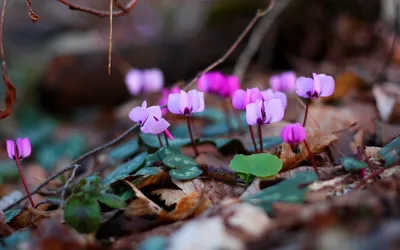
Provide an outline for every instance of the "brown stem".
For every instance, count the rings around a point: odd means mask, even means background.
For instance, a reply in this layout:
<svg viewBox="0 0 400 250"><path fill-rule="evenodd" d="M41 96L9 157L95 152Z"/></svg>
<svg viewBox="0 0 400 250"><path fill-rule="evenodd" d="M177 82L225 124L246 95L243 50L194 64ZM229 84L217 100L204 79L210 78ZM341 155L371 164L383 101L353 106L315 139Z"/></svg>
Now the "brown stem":
<svg viewBox="0 0 400 250"><path fill-rule="evenodd" d="M157 134L158 140L161 148L162 146L163 148L163 144L161 139L160 134Z"/></svg>
<svg viewBox="0 0 400 250"><path fill-rule="evenodd" d="M262 128L261 126L263 125L259 124L258 125L258 131L259 139L260 147L259 145L260 149L260 153L264 152L263 151L262 135Z"/></svg>
<svg viewBox="0 0 400 250"><path fill-rule="evenodd" d="M197 150L193 136L192 129L191 130L190 116L187 116L187 123L188 129L192 144L193 149L196 156L200 155L199 154Z"/></svg>
<svg viewBox="0 0 400 250"><path fill-rule="evenodd" d="M27 185L24 177L22 171L19 160L17 156L14 157L14 158L17 165L20 176L26 192L32 207L35 207L35 205L30 192ZM15 148L15 152L19 151L18 150L16 146Z"/></svg>
<svg viewBox="0 0 400 250"><path fill-rule="evenodd" d="M167 135L165 131L164 132L164 136L166 143L167 146L169 146L169 140Z"/></svg>
<svg viewBox="0 0 400 250"><path fill-rule="evenodd" d="M253 131L251 125L249 125L249 129L253 144L255 153L259 153L258 152L255 139Z"/></svg>
<svg viewBox="0 0 400 250"><path fill-rule="evenodd" d="M109 77L111 75L112 57L112 46L113 28L113 15L110 14L109 18L109 43L108 60L108 73ZM109 9L110 13L113 13L113 0L110 0L109 7Z"/></svg>
<svg viewBox="0 0 400 250"><path fill-rule="evenodd" d="M311 101L311 99L308 99L306 105L305 113L303 121L303 127L305 127L307 119L308 113L309 105Z"/></svg>
<svg viewBox="0 0 400 250"><path fill-rule="evenodd" d="M318 173L317 165L315 161L314 157L311 150L310 149L308 144L305 140L304 143L304 144L307 150L309 155L311 158L314 170L318 177L319 178L320 178L319 171Z"/></svg>

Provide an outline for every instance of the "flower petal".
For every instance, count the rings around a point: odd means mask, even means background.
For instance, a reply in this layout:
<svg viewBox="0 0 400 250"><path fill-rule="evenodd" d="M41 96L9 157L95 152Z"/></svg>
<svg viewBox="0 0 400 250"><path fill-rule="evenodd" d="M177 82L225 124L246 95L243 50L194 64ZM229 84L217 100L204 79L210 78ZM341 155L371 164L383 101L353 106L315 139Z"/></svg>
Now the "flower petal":
<svg viewBox="0 0 400 250"><path fill-rule="evenodd" d="M274 92L271 88L269 89L268 89L264 91L261 92L263 97L264 102L265 101L268 101L274 98Z"/></svg>
<svg viewBox="0 0 400 250"><path fill-rule="evenodd" d="M164 76L162 71L158 69L149 69L143 71L143 87L146 92L157 92L163 87L164 83Z"/></svg>
<svg viewBox="0 0 400 250"><path fill-rule="evenodd" d="M284 115L284 109L282 103L280 99L273 99L267 102L264 102L264 104L266 115L266 119L268 123L278 122L278 121L282 120L282 119Z"/></svg>
<svg viewBox="0 0 400 250"><path fill-rule="evenodd" d="M241 110L245 109L244 102L244 100L246 93L247 92L241 89L238 89L238 91L237 89L233 95L232 100L232 104L235 109Z"/></svg>
<svg viewBox="0 0 400 250"><path fill-rule="evenodd" d="M156 123L156 121L154 117L150 116L149 116L146 121L145 121L141 127L141 131L144 133L151 133L152 130Z"/></svg>
<svg viewBox="0 0 400 250"><path fill-rule="evenodd" d="M167 128L164 132L166 135L170 140L174 140L174 138L171 133L170 133L168 129Z"/></svg>
<svg viewBox="0 0 400 250"><path fill-rule="evenodd" d="M277 99L281 100L283 108L286 108L287 104L287 97L285 93L277 91L277 92L274 93L274 95L273 99Z"/></svg>
<svg viewBox="0 0 400 250"><path fill-rule="evenodd" d="M280 76L280 82L281 86L279 90L275 90L285 92L292 91L295 89L296 85L296 73L291 71L289 72L283 72Z"/></svg>
<svg viewBox="0 0 400 250"><path fill-rule="evenodd" d="M321 83L321 89L320 96L325 97L332 95L335 89L335 82L333 78L333 77L323 74L319 74L318 77L320 79Z"/></svg>
<svg viewBox="0 0 400 250"><path fill-rule="evenodd" d="M23 158L30 156L31 152L31 146L30 142L28 138L23 138L22 141L23 148L23 152L22 157L25 157Z"/></svg>
<svg viewBox="0 0 400 250"><path fill-rule="evenodd" d="M16 141L17 146L18 158L19 158L23 157L24 153L23 139L21 138L17 138Z"/></svg>
<svg viewBox="0 0 400 250"><path fill-rule="evenodd" d="M146 121L149 115L149 111L147 109L140 107L136 107L132 109L129 114L129 118L133 121L140 124L141 125Z"/></svg>
<svg viewBox="0 0 400 250"><path fill-rule="evenodd" d="M199 92L196 90L192 90L188 92L189 97L192 103L192 108L193 108L192 112L200 112L204 111L204 94L203 92Z"/></svg>
<svg viewBox="0 0 400 250"><path fill-rule="evenodd" d="M299 77L296 81L296 91L297 95L298 95L305 98L309 98L312 96L310 96L314 91L314 83L313 79L304 77Z"/></svg>
<svg viewBox="0 0 400 250"><path fill-rule="evenodd" d="M263 98L263 97L259 89L257 88L253 88L251 89L247 89L244 101L244 105L246 105L250 103L254 103L259 100L261 101Z"/></svg>
<svg viewBox="0 0 400 250"><path fill-rule="evenodd" d="M15 146L14 141L10 140L6 140L6 145L8 156L10 159L14 159L15 153Z"/></svg>
<svg viewBox="0 0 400 250"><path fill-rule="evenodd" d="M159 134L165 131L170 125L164 118L161 118L161 120L155 122L152 128L151 127L151 132L149 133L155 134Z"/></svg>
<svg viewBox="0 0 400 250"><path fill-rule="evenodd" d="M192 112L192 101L190 97L186 91L181 90L180 95L180 112L183 114L185 114L185 111L188 110L191 112Z"/></svg>
<svg viewBox="0 0 400 250"><path fill-rule="evenodd" d="M260 101L259 101L255 103L251 103L247 105L246 106L246 120L248 124L249 125L253 125L257 124L258 117L259 118L261 118L261 112Z"/></svg>
<svg viewBox="0 0 400 250"><path fill-rule="evenodd" d="M274 75L270 77L269 80L270 87L275 91L281 90L280 83L280 76L278 75Z"/></svg>
<svg viewBox="0 0 400 250"><path fill-rule="evenodd" d="M152 106L148 108L147 107L147 111L150 113L148 114L154 117L159 120L162 118L162 114L160 106L156 105L158 106Z"/></svg>
<svg viewBox="0 0 400 250"><path fill-rule="evenodd" d="M181 94L177 93L178 94L170 94L168 98L168 109L171 113L176 114L183 114L180 110L180 98Z"/></svg>
<svg viewBox="0 0 400 250"><path fill-rule="evenodd" d="M125 76L125 83L131 95L135 96L139 94L143 86L143 75L141 71L140 70L132 69L128 71Z"/></svg>

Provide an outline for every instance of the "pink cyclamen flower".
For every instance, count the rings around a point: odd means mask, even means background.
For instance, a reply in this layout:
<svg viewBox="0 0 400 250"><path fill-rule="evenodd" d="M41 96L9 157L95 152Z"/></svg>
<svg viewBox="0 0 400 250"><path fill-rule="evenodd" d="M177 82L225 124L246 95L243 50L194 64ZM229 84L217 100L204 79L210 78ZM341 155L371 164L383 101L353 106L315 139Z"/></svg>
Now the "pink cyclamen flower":
<svg viewBox="0 0 400 250"><path fill-rule="evenodd" d="M125 83L131 95L135 96L139 94L141 92L143 83L143 75L141 71L136 69L130 69L125 75Z"/></svg>
<svg viewBox="0 0 400 250"><path fill-rule="evenodd" d="M273 99L267 102L258 100L254 103L251 103L246 106L246 120L249 125L264 124L268 124L282 120L284 113L284 109L282 103L279 99Z"/></svg>
<svg viewBox="0 0 400 250"><path fill-rule="evenodd" d="M263 96L258 88L251 88L253 89L248 89L245 91L241 89L237 90L234 94L232 98L232 104L235 109L242 110L246 109L247 104L254 103L259 100L263 100Z"/></svg>
<svg viewBox="0 0 400 250"><path fill-rule="evenodd" d="M217 91L218 94L222 97L229 98L227 97L232 97L236 91L240 88L240 80L237 76L231 75L225 77L223 84L220 85L218 90Z"/></svg>
<svg viewBox="0 0 400 250"><path fill-rule="evenodd" d="M168 108L171 113L176 114L182 114L186 116L189 116L193 114L193 113L200 112L204 111L204 94L203 92L199 92L196 90L191 90L188 92L181 90L180 93L172 94L169 95L168 102Z"/></svg>
<svg viewBox="0 0 400 250"><path fill-rule="evenodd" d="M271 76L269 80L271 88L275 91L287 92L292 91L295 89L296 85L296 73L291 71L289 72L283 72L283 73Z"/></svg>
<svg viewBox="0 0 400 250"><path fill-rule="evenodd" d="M197 82L197 88L201 91L207 93L212 93L217 94L220 88L224 83L225 81L225 77L222 73L218 72L209 72L202 75Z"/></svg>
<svg viewBox="0 0 400 250"><path fill-rule="evenodd" d="M268 89L264 91L262 91L263 100L265 101L269 101L273 99L280 99L284 108L286 108L287 104L287 97L285 93L278 91L273 91L272 89Z"/></svg>
<svg viewBox="0 0 400 250"><path fill-rule="evenodd" d="M335 83L333 77L325 75L326 74L317 74L313 73L313 79L311 78L303 77L299 77L296 81L296 93L300 96L306 98L317 98L321 96L324 97L331 96L334 91L335 87Z"/></svg>
<svg viewBox="0 0 400 250"><path fill-rule="evenodd" d="M16 158L20 159L28 157L31 153L31 146L30 142L28 138L17 138L16 142L16 146L13 140L6 140L6 144L8 156L10 159L14 159Z"/></svg>
<svg viewBox="0 0 400 250"><path fill-rule="evenodd" d="M143 78L143 90L146 92L157 92L161 90L164 85L164 76L162 71L158 69L155 68L153 69L142 70Z"/></svg>
<svg viewBox="0 0 400 250"><path fill-rule="evenodd" d="M161 93L161 97L159 103L159 104L161 107L165 105L167 105L168 101L169 94L174 93L179 93L180 91L179 87L175 86L170 89L170 90L166 88L163 88ZM163 116L167 114L168 110L167 108L162 108L162 114Z"/></svg>
<svg viewBox="0 0 400 250"><path fill-rule="evenodd" d="M291 124L284 126L281 133L281 137L283 141L289 144L298 144L302 142L306 139L306 131L304 127L299 123L294 123L296 124Z"/></svg>
<svg viewBox="0 0 400 250"><path fill-rule="evenodd" d="M136 107L132 109L128 117L133 121L137 123L141 126L141 131L144 133L159 134L165 131L170 125L163 117L162 119L162 114L160 106L155 106L147 107L147 103L148 102L144 101L141 107Z"/></svg>

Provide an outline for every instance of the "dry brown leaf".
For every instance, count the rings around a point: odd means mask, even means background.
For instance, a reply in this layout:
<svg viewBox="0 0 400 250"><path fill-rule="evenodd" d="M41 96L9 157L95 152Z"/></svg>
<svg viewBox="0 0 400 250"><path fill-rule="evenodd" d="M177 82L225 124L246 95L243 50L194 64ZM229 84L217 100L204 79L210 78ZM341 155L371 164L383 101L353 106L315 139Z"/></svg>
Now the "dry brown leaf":
<svg viewBox="0 0 400 250"><path fill-rule="evenodd" d="M136 187L131 183L127 181L123 181L131 187L134 192L136 197L128 206L125 210L125 215L129 217L139 216L156 215L160 214L162 210L162 208L160 207L155 203L149 199Z"/></svg>
<svg viewBox="0 0 400 250"><path fill-rule="evenodd" d="M400 85L393 83L386 83L383 85L378 85L374 86L373 90L373 94L375 98L377 107L379 114L380 118L385 122L400 122Z"/></svg>
<svg viewBox="0 0 400 250"><path fill-rule="evenodd" d="M13 229L18 230L24 228L30 227L31 228L35 228L38 223L45 219L52 218L60 220L62 216L61 212L60 210L48 211L43 211L30 207L28 207L24 209L15 217L8 223Z"/></svg>
<svg viewBox="0 0 400 250"><path fill-rule="evenodd" d="M375 122L376 126L376 133L378 140L379 143L383 145L385 145L395 138L395 137L400 135L400 125L396 124L389 124L381 122L376 120Z"/></svg>
<svg viewBox="0 0 400 250"><path fill-rule="evenodd" d="M169 173L163 170L158 173L158 174L150 176L147 177L138 182L137 187L137 188L141 189L144 187L152 185L156 185L164 182L165 181L169 180L170 178Z"/></svg>
<svg viewBox="0 0 400 250"><path fill-rule="evenodd" d="M6 88L5 103L5 108L4 110L0 110L0 119L6 118L8 116L12 113L12 109L14 104L16 100L16 89L9 79L7 72L6 62L3 59L3 81Z"/></svg>
<svg viewBox="0 0 400 250"><path fill-rule="evenodd" d="M369 86L365 81L364 79L357 75L353 72L345 72L340 74L335 77L335 90L333 94L329 97L325 99L327 100L338 99L342 99L352 92L356 92L361 89L366 88Z"/></svg>
<svg viewBox="0 0 400 250"><path fill-rule="evenodd" d="M155 195L159 195L161 200L164 201L166 206L170 206L178 202L182 197L186 196L186 195L182 190L178 189L159 189L151 192L151 194Z"/></svg>
<svg viewBox="0 0 400 250"><path fill-rule="evenodd" d="M333 133L325 130L315 129L307 127L307 142L313 154L318 154L324 151L325 148L338 139L338 137ZM297 166L301 162L309 157L308 153L304 144L305 143L300 144L300 153L296 154L292 152L290 145L286 143L282 144L282 149L279 157L283 163L282 171L286 171L291 169Z"/></svg>

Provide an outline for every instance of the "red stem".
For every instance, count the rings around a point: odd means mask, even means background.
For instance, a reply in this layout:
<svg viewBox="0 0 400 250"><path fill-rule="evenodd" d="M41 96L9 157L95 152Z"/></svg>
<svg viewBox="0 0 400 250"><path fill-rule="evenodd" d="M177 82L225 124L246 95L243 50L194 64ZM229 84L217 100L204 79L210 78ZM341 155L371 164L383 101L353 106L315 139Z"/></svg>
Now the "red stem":
<svg viewBox="0 0 400 250"><path fill-rule="evenodd" d="M311 103L311 99L308 99L306 104L305 115L303 121L303 127L305 127L307 119L308 112L310 101Z"/></svg>
<svg viewBox="0 0 400 250"><path fill-rule="evenodd" d="M259 153L258 152L255 139L253 131L251 125L249 125L249 129L253 144L255 152L255 153Z"/></svg>
<svg viewBox="0 0 400 250"><path fill-rule="evenodd" d="M320 178L319 171L318 173L317 165L315 161L314 156L313 156L308 144L305 140L304 143L304 144L307 150L309 155L311 158L314 170L318 177L319 178Z"/></svg>
<svg viewBox="0 0 400 250"><path fill-rule="evenodd" d="M157 134L158 139L159 141L160 147L163 147L163 144L161 138L159 134Z"/></svg>
<svg viewBox="0 0 400 250"><path fill-rule="evenodd" d="M262 135L262 129L261 124L258 124L258 133L259 137L260 149L260 153L264 152L263 151Z"/></svg>
<svg viewBox="0 0 400 250"><path fill-rule="evenodd" d="M169 142L168 137L165 131L164 130L164 135L167 147L168 145L169 147Z"/></svg>
<svg viewBox="0 0 400 250"><path fill-rule="evenodd" d="M196 156L200 155L199 154L196 147L192 132L190 121L190 116L187 116L187 123L188 129L192 144L193 149Z"/></svg>
<svg viewBox="0 0 400 250"><path fill-rule="evenodd" d="M32 207L35 207L34 202L31 195L26 183L26 182L23 175L21 167L19 161L18 157L15 156L14 158L16 162L20 176L26 192L29 200L30 202ZM14 151L17 152L17 150Z"/></svg>

